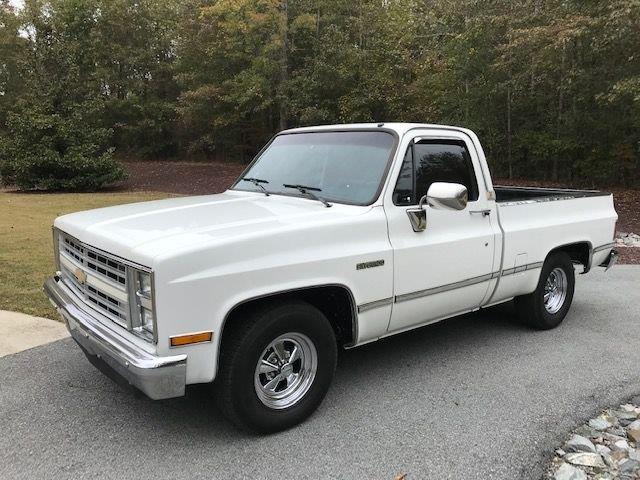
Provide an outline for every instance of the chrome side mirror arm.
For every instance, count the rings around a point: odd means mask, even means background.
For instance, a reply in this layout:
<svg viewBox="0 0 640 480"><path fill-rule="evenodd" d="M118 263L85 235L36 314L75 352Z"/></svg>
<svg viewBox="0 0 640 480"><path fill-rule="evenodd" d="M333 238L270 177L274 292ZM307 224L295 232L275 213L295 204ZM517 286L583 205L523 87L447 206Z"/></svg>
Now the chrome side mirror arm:
<svg viewBox="0 0 640 480"><path fill-rule="evenodd" d="M426 230L427 222L426 213L427 197L426 195L421 198L419 203L417 207L408 209L407 214L414 232L422 232Z"/></svg>

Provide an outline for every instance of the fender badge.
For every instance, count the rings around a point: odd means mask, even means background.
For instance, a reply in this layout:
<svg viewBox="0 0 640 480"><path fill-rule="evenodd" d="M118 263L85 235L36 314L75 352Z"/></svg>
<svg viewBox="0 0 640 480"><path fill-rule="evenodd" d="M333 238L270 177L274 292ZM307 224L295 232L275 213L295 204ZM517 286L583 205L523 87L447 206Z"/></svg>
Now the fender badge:
<svg viewBox="0 0 640 480"><path fill-rule="evenodd" d="M85 283L87 279L87 274L80 268L76 268L74 272L74 275L78 281L82 284L86 284Z"/></svg>
<svg viewBox="0 0 640 480"><path fill-rule="evenodd" d="M356 270L361 270L378 267L383 266L384 266L385 262L384 260L377 260L373 261L361 263L356 264Z"/></svg>

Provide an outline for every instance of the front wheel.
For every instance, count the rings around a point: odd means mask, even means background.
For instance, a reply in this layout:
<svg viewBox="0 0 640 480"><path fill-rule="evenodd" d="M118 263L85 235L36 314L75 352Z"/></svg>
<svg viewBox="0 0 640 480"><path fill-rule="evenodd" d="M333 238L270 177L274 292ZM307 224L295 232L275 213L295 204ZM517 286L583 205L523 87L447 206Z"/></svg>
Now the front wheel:
<svg viewBox="0 0 640 480"><path fill-rule="evenodd" d="M575 284L575 274L573 265L569 256L563 252L554 252L549 255L544 263L536 290L531 294L518 297L514 300L518 316L532 327L543 330L555 328L562 322L569 310L573 299Z"/></svg>
<svg viewBox="0 0 640 480"><path fill-rule="evenodd" d="M318 407L327 392L333 377L337 361L337 345L333 330L328 320L318 309L304 302L270 303L253 310L244 319L235 318L223 340L219 372L215 387L219 405L224 414L237 426L262 433L274 432L288 428L303 421Z"/></svg>

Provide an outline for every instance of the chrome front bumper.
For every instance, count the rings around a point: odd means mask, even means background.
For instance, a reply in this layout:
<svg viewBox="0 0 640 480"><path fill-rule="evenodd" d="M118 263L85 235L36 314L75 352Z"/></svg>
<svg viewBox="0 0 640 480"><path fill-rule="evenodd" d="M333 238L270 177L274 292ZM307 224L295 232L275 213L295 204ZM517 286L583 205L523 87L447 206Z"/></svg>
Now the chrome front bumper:
<svg viewBox="0 0 640 480"><path fill-rule="evenodd" d="M145 351L130 341L107 328L95 318L76 306L70 293L61 286L57 277L46 280L43 290L63 318L72 337L77 342L91 362L104 372L106 366L105 374L116 373L118 377L137 388L154 400L183 396L185 392L186 378L186 355L179 355L168 357L157 357Z"/></svg>

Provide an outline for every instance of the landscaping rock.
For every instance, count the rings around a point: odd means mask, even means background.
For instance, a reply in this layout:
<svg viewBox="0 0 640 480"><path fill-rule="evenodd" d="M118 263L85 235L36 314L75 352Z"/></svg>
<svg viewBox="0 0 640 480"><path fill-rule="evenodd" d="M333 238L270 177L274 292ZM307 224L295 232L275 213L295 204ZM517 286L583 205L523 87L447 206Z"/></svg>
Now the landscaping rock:
<svg viewBox="0 0 640 480"><path fill-rule="evenodd" d="M612 453L611 449L604 445L598 444L596 446L597 453L599 453L608 467L614 467L616 463L614 459L611 454Z"/></svg>
<svg viewBox="0 0 640 480"><path fill-rule="evenodd" d="M630 412L634 413L636 409L635 405L631 404L623 404L625 405L621 405L620 410L626 412Z"/></svg>
<svg viewBox="0 0 640 480"><path fill-rule="evenodd" d="M566 463L563 463L560 467L555 474L554 479L557 480L587 480L587 476L585 472L573 466Z"/></svg>
<svg viewBox="0 0 640 480"><path fill-rule="evenodd" d="M634 429L628 428L627 433L630 439L637 443L640 442L640 428Z"/></svg>
<svg viewBox="0 0 640 480"><path fill-rule="evenodd" d="M602 415L598 417L589 421L589 426L595 429L595 430L602 431L614 426L615 420L611 419L614 418L607 415Z"/></svg>
<svg viewBox="0 0 640 480"><path fill-rule="evenodd" d="M575 432L575 433L584 437L593 439L599 437L602 433L594 429L587 425L583 425L577 428Z"/></svg>
<svg viewBox="0 0 640 480"><path fill-rule="evenodd" d="M588 439L583 436L575 434L566 444L565 447L568 452L588 452L595 453L596 449L593 443Z"/></svg>
<svg viewBox="0 0 640 480"><path fill-rule="evenodd" d="M618 462L626 458L627 458L627 451L623 450L616 450L611 453L611 456L615 462Z"/></svg>
<svg viewBox="0 0 640 480"><path fill-rule="evenodd" d="M637 420L637 416L635 411L628 412L623 410L618 410L613 412L613 414L618 420L623 427L627 426L636 420Z"/></svg>
<svg viewBox="0 0 640 480"><path fill-rule="evenodd" d="M612 480L617 479L640 480L640 405L640 396L628 403L602 413L585 424L578 427L562 447L557 449L546 478L558 480Z"/></svg>
<svg viewBox="0 0 640 480"><path fill-rule="evenodd" d="M630 449L628 442L625 440L617 440L611 447L612 450L621 450L626 451Z"/></svg>
<svg viewBox="0 0 640 480"><path fill-rule="evenodd" d="M564 456L564 460L574 465L578 465L582 466L598 468L605 468L606 466L600 454L584 452L578 453L569 453Z"/></svg>
<svg viewBox="0 0 640 480"><path fill-rule="evenodd" d="M626 437L626 432L624 428L622 427L612 427L607 430L607 433L614 435L616 435L622 437Z"/></svg>
<svg viewBox="0 0 640 480"><path fill-rule="evenodd" d="M640 462L640 451L636 449L630 449L628 452L628 458L635 460Z"/></svg>
<svg viewBox="0 0 640 480"><path fill-rule="evenodd" d="M622 474L631 474L640 468L640 462L630 459L626 459L619 463L619 472Z"/></svg>
<svg viewBox="0 0 640 480"><path fill-rule="evenodd" d="M616 242L618 245L630 247L640 247L640 235L633 233L629 233L619 232L616 239Z"/></svg>
<svg viewBox="0 0 640 480"><path fill-rule="evenodd" d="M636 420L625 427L630 430L634 429L639 430L640 430L640 420Z"/></svg>
<svg viewBox="0 0 640 480"><path fill-rule="evenodd" d="M601 454L602 457L606 465L611 469L615 469L617 465L617 463L611 454Z"/></svg>
<svg viewBox="0 0 640 480"><path fill-rule="evenodd" d="M627 439L623 436L611 434L606 432L602 432L601 437L602 438L598 439L594 440L598 443L600 443L604 440L605 440L611 443L614 443L620 440L625 440Z"/></svg>

